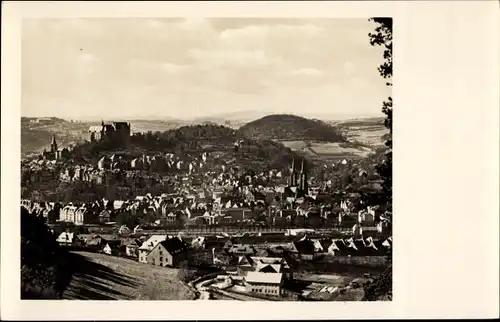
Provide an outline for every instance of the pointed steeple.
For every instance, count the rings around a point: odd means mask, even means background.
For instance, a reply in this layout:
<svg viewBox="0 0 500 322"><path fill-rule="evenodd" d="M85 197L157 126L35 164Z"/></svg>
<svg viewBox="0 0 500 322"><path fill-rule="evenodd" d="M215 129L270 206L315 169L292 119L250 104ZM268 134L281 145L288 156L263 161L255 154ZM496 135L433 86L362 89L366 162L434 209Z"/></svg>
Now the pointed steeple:
<svg viewBox="0 0 500 322"><path fill-rule="evenodd" d="M55 135L52 135L51 146L51 151L52 153L56 153L58 149Z"/></svg>
<svg viewBox="0 0 500 322"><path fill-rule="evenodd" d="M295 163L295 158L292 159L291 173L290 171L289 184L291 186L295 186L296 182L296 178Z"/></svg>
<svg viewBox="0 0 500 322"><path fill-rule="evenodd" d="M104 123L102 119L101 120L101 126L104 126Z"/></svg>

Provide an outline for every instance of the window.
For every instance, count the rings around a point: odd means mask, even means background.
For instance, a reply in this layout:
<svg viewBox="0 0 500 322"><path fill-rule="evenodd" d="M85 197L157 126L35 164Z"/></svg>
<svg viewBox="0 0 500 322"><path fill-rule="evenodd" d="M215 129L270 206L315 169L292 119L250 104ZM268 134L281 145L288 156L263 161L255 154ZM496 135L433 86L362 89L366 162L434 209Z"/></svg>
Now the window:
<svg viewBox="0 0 500 322"><path fill-rule="evenodd" d="M161 262L163 262L163 257L160 257L159 260ZM160 255L161 255L161 254L160 253Z"/></svg>
<svg viewBox="0 0 500 322"><path fill-rule="evenodd" d="M163 254L162 250L159 250L159 255L162 256Z"/></svg>

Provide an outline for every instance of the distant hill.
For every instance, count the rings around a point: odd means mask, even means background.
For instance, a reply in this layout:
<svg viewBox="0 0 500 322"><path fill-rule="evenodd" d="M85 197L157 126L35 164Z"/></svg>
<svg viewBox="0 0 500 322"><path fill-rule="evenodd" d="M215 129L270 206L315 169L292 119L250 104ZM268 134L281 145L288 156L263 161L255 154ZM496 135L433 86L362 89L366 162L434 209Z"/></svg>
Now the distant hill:
<svg viewBox="0 0 500 322"><path fill-rule="evenodd" d="M58 118L33 118L21 117L21 154L24 156L33 153L38 153L44 150L45 148L49 149L52 135L56 135L56 141L60 147L64 147L84 141L86 139L90 123L82 122L73 122Z"/></svg>
<svg viewBox="0 0 500 322"><path fill-rule="evenodd" d="M240 128L241 133L248 137L256 139L287 140L308 140L330 142L346 142L345 137L334 127L320 120L310 119L294 115L286 114L269 115L254 121L246 124Z"/></svg>
<svg viewBox="0 0 500 322"><path fill-rule="evenodd" d="M88 126L100 124L100 121L72 121L54 117L47 118L25 117L21 117L21 152L22 156L27 156L34 153L39 153L45 149L49 149L52 135L56 135L57 144L61 147L65 147L83 142L88 139ZM132 132L161 132L166 131L180 127L189 123L188 122L173 120L130 120Z"/></svg>
<svg viewBox="0 0 500 322"><path fill-rule="evenodd" d="M109 155L117 153L131 157L139 156L143 154L155 154L174 153L182 159L188 159L192 156L200 155L203 151L217 154L219 159L235 165L248 167L258 171L275 168L286 168L294 157L299 158L298 154L282 144L271 140L246 138L239 131L221 125L203 124L185 126L161 132L135 133L131 138L130 146L126 151L102 141L94 143L86 142L75 147L72 152L75 159L79 162L95 164L102 155Z"/></svg>

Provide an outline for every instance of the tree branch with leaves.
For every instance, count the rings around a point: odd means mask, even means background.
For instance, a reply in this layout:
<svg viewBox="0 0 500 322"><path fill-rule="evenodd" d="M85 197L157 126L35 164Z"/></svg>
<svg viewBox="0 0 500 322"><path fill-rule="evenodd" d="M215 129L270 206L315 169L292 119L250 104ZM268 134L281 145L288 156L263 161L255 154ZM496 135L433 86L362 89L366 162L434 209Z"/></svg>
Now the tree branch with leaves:
<svg viewBox="0 0 500 322"><path fill-rule="evenodd" d="M369 34L370 45L375 46L380 46L384 48L383 57L383 62L377 67L380 74L386 81L387 86L392 87L393 65L392 61L393 57L392 53L393 49L393 22L392 18L373 18L369 19L377 25L374 32ZM389 130L389 135L387 140L385 143L386 147L385 156L377 166L377 171L383 180L384 196L388 207L392 210L392 141L393 119L393 102L392 97L388 97L388 99L382 103L382 111L386 117L384 123Z"/></svg>

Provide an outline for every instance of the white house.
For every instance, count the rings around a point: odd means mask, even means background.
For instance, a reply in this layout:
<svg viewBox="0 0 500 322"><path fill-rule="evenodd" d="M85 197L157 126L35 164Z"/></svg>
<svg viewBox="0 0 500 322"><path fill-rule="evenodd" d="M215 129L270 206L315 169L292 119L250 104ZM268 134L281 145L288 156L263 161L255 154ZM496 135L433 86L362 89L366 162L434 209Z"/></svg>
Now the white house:
<svg viewBox="0 0 500 322"><path fill-rule="evenodd" d="M153 235L147 240L138 248L139 262L146 263L147 263L147 256L152 249L155 248L158 243L167 239L167 235Z"/></svg>
<svg viewBox="0 0 500 322"><path fill-rule="evenodd" d="M62 246L77 246L81 245L81 241L80 240L76 234L72 232L63 232L57 237L56 241Z"/></svg>

